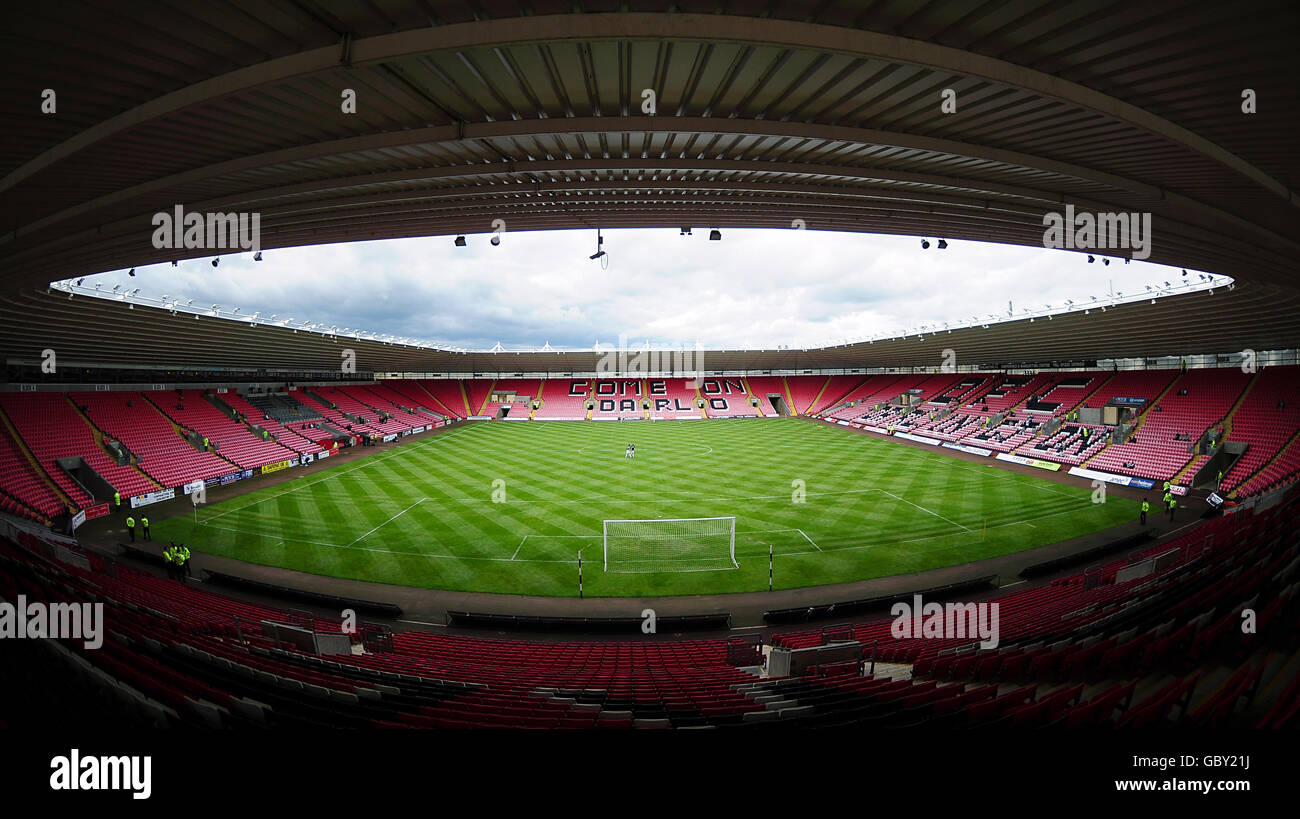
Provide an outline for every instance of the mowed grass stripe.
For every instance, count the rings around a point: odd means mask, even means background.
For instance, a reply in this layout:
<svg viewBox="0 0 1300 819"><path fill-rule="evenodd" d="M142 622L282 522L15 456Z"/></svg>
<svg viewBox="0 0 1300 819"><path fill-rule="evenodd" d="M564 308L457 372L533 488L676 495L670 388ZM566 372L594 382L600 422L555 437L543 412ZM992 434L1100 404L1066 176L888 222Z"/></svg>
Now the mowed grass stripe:
<svg viewBox="0 0 1300 819"><path fill-rule="evenodd" d="M1136 515L1128 501L1092 505L1088 489L1062 485L795 418L692 422L508 423L475 424L199 511L199 524L179 518L157 523L158 537L184 541L193 548L244 560L323 574L430 588L576 596L576 556L583 549L587 595L684 594L766 589L768 543L777 553L776 585L781 588L847 581L966 562L1046 544L1117 524ZM740 569L689 573L607 574L601 570L601 521L614 518L705 517L735 515ZM494 479L504 479L505 503L492 502ZM805 482L804 503L793 502L794 480ZM637 446L636 460L622 457L629 441Z"/></svg>

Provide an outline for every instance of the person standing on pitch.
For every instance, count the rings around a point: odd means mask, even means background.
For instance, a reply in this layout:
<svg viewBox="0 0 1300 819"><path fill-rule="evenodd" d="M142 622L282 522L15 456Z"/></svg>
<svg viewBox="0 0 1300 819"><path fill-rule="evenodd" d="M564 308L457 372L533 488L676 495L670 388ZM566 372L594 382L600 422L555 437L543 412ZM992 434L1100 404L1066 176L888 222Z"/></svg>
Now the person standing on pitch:
<svg viewBox="0 0 1300 819"><path fill-rule="evenodd" d="M136 523L134 518L129 515L126 519L126 526L130 542L135 543L135 527Z"/></svg>
<svg viewBox="0 0 1300 819"><path fill-rule="evenodd" d="M142 515L141 521L143 541L151 541L150 528L149 520L146 516Z"/></svg>
<svg viewBox="0 0 1300 819"><path fill-rule="evenodd" d="M166 569L168 578L172 580L176 580L175 561L175 546L174 542L169 542L169 545L163 550L162 555Z"/></svg>
<svg viewBox="0 0 1300 819"><path fill-rule="evenodd" d="M1168 508L1169 519L1171 523L1174 519L1175 510L1177 505L1176 498L1171 497Z"/></svg>
<svg viewBox="0 0 1300 819"><path fill-rule="evenodd" d="M1144 497L1141 503L1140 512L1140 523L1145 525L1150 506L1148 499Z"/></svg>

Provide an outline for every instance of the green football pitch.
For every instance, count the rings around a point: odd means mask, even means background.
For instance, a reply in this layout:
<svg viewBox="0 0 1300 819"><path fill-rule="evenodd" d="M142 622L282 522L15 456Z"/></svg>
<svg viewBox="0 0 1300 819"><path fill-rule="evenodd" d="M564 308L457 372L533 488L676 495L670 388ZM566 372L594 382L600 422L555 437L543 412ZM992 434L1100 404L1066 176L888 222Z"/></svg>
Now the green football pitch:
<svg viewBox="0 0 1300 819"><path fill-rule="evenodd" d="M1132 520L1136 504L1121 499L1093 504L1089 487L1070 486L799 419L740 419L732 420L607 423L551 422L469 424L358 460L200 508L194 514L155 523L155 540L184 542L196 551L323 575L437 589L576 597L580 551L587 596L672 595L766 590L769 546L775 553L775 588L787 588L845 582L964 563L1056 542ZM603 520L703 518L735 516L735 568L715 539L699 547L724 558L705 571L678 571L670 559L648 572L607 571L603 564ZM629 442L636 445L636 459L623 457Z"/></svg>

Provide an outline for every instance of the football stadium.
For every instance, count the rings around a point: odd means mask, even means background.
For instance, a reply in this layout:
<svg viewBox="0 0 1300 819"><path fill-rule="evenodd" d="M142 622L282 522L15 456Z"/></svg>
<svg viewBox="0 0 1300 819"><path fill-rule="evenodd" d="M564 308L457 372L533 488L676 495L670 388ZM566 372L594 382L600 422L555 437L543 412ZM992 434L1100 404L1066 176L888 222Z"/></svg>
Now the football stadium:
<svg viewBox="0 0 1300 819"><path fill-rule="evenodd" d="M53 0L6 15L0 245L0 652L0 725L17 730L546 729L774 734L783 729L1164 729L1269 731L1300 726L1300 214L1295 10L1288 2L1115 4L1098 0L672 3L416 0L114 4Z"/></svg>

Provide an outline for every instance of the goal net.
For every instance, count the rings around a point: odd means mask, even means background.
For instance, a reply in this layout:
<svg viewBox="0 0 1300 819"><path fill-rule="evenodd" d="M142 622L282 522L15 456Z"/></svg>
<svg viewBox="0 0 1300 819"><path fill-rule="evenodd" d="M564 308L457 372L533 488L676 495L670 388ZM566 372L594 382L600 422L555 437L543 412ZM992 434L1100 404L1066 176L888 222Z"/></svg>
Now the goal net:
<svg viewBox="0 0 1300 819"><path fill-rule="evenodd" d="M604 520L604 567L609 572L655 572L700 571L739 568L735 558L735 517L730 517L688 519L620 520Z"/></svg>

